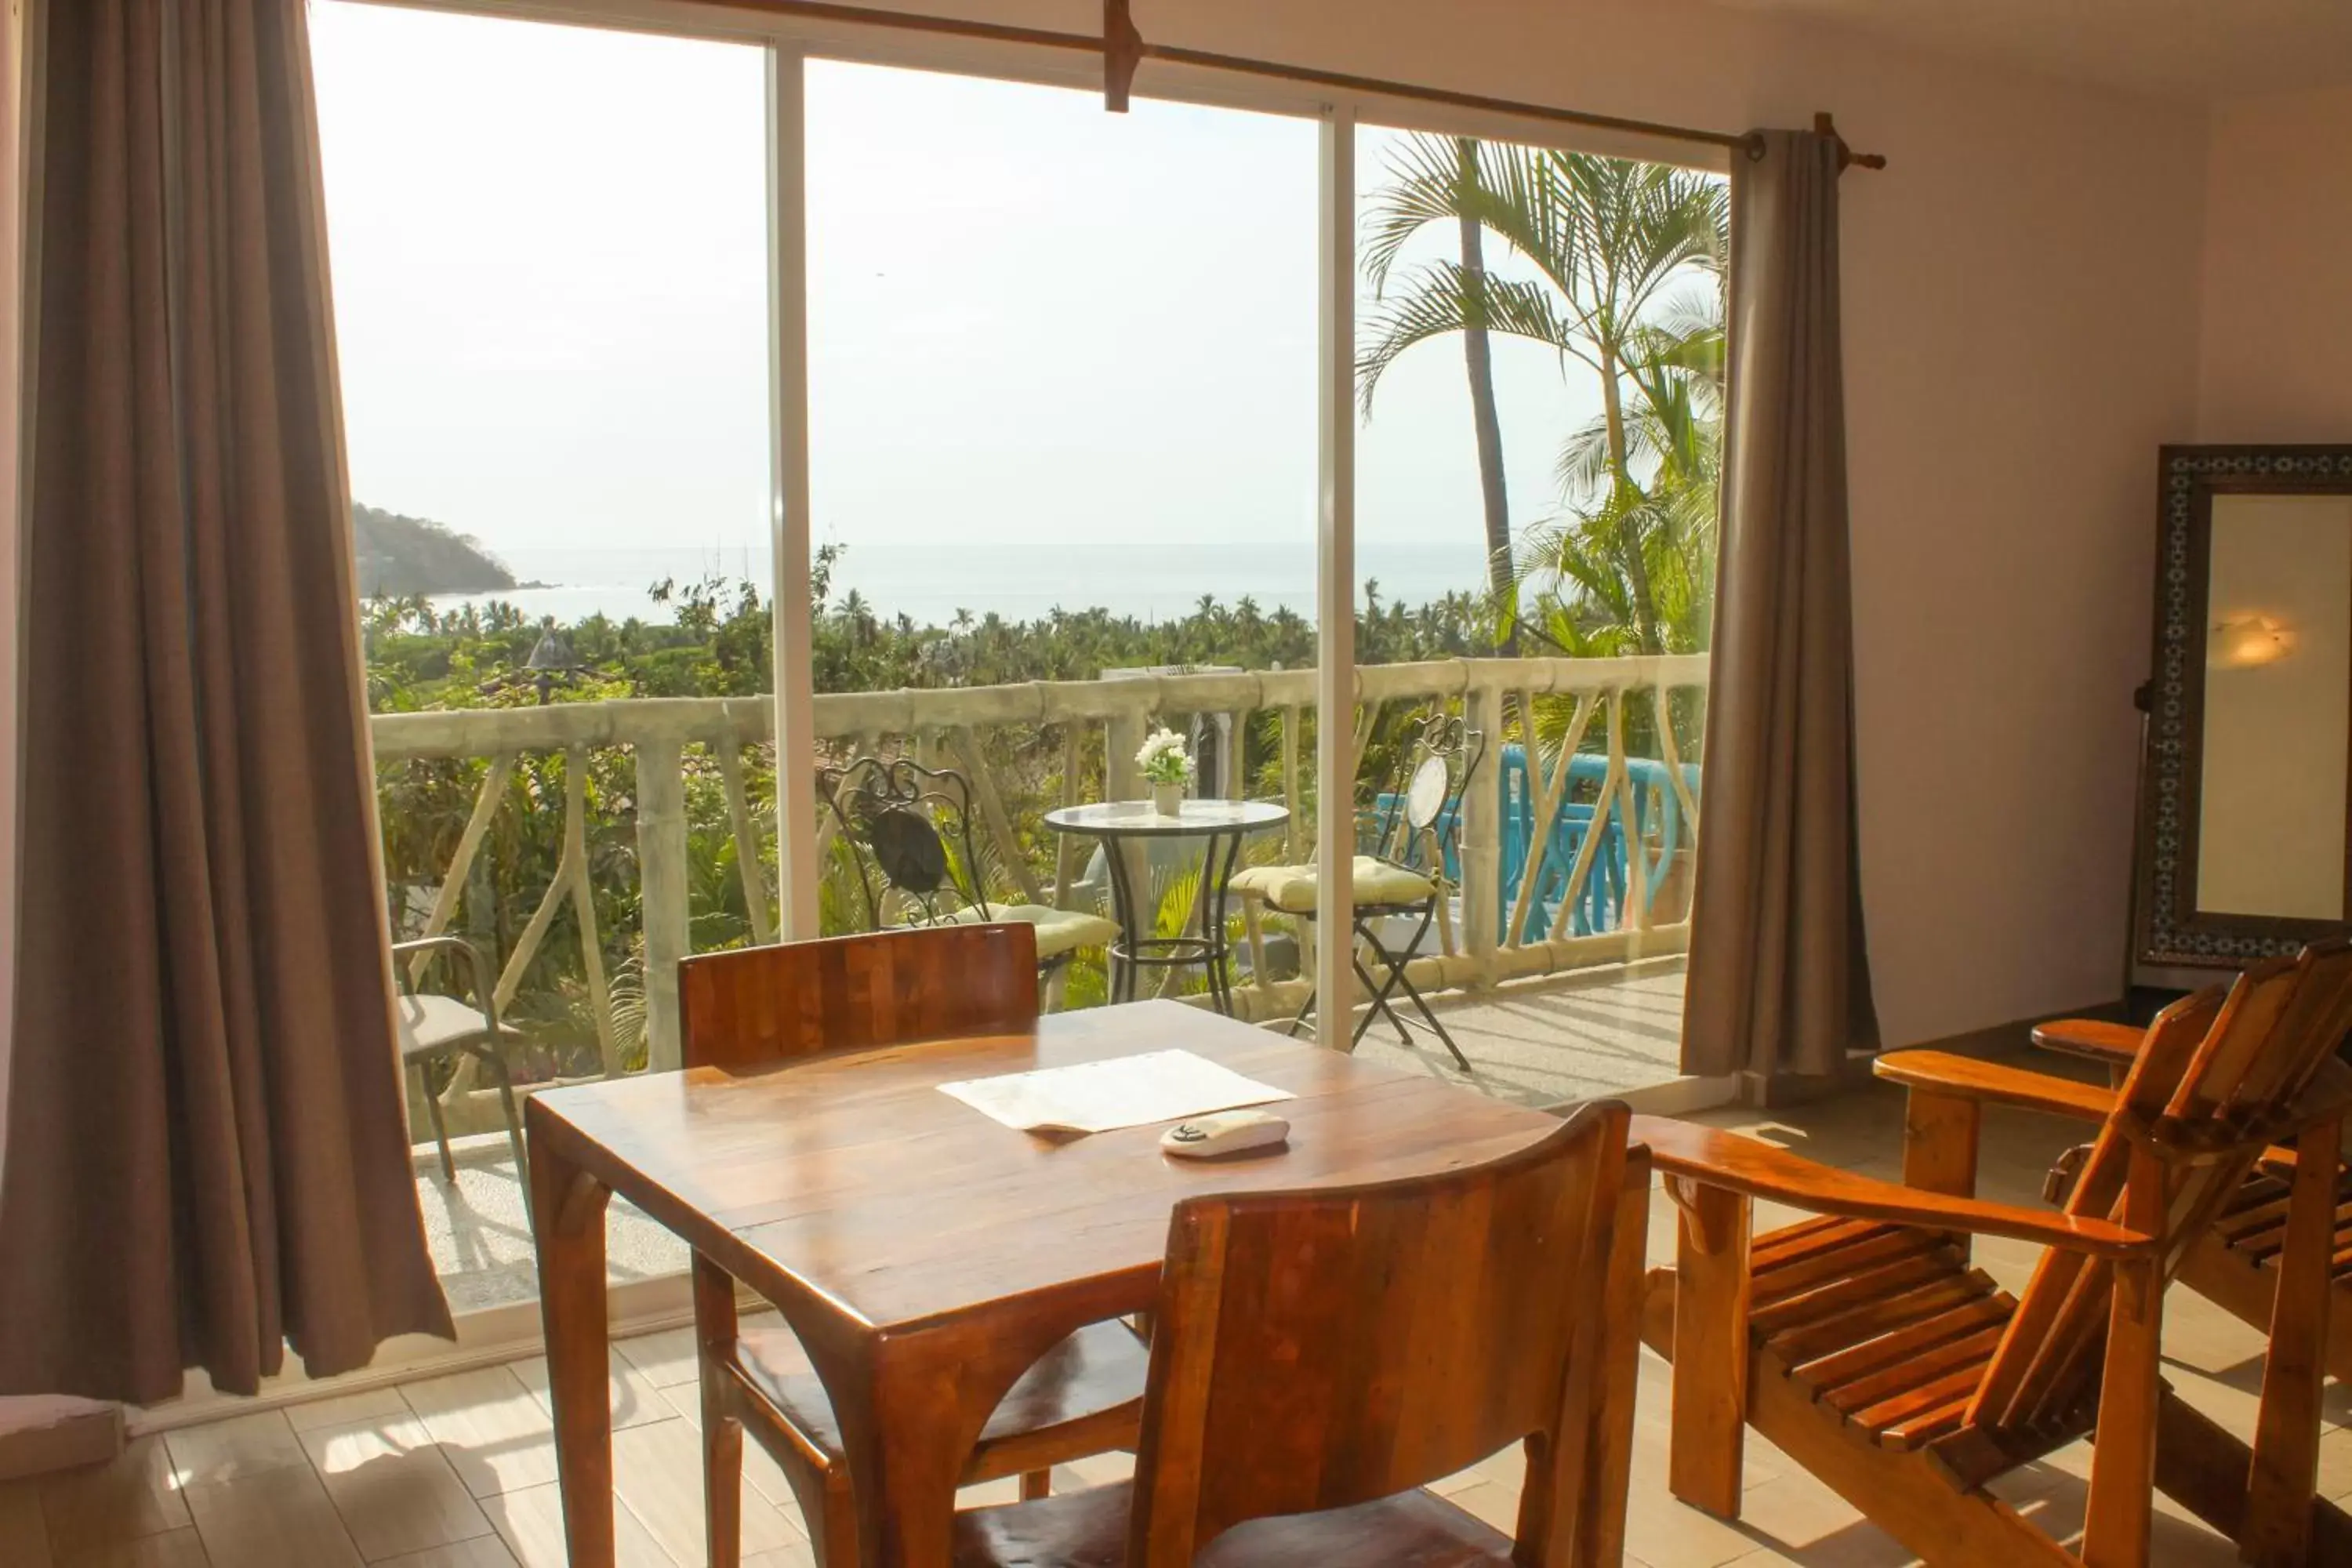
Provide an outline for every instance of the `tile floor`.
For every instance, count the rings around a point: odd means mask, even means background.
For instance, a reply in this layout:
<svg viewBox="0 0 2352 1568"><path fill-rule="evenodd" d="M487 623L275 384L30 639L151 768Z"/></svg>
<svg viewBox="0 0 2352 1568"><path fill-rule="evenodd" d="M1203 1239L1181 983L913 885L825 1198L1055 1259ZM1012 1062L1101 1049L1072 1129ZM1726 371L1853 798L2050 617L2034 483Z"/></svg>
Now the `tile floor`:
<svg viewBox="0 0 2352 1568"><path fill-rule="evenodd" d="M563 1559L542 1363L526 1361L145 1436L107 1467L0 1487L0 1565L27 1568L341 1568L369 1563L408 1568L555 1568ZM1727 1523L1675 1502L1664 1484L1669 1369L1644 1352L1629 1511L1630 1552L1649 1568L1892 1568L1913 1559L1831 1492L1751 1435L1742 1519ZM619 1344L612 1374L621 1554L624 1568L681 1568L704 1562L690 1336L674 1330ZM2260 1368L2260 1337L2194 1296L2177 1289L2167 1299L2167 1375L2186 1397L2238 1432L2251 1433ZM1897 1169L1902 1114L1898 1097L1876 1089L1785 1112L1724 1111L1703 1119L1752 1131L1834 1164L1892 1179ZM1985 1195L2035 1202L2042 1170L2076 1130L2046 1118L1996 1110L1988 1115L1983 1165ZM746 1475L747 1563L765 1568L812 1561L782 1479L757 1457ZM2080 1528L2089 1448L2079 1444L1996 1484L2001 1493L2062 1536ZM1507 1453L1438 1484L1461 1505L1507 1528L1517 1503L1520 1462ZM2232 1563L2233 1550L2163 1500L2156 1563L2177 1568ZM2331 1387L2320 1479L2327 1496L2352 1500L2352 1398ZM2015 1289L2033 1258L2031 1247L1990 1240L1978 1245L1985 1267ZM1654 1199L1650 1247L1654 1260L1672 1257L1673 1215L1662 1194ZM1094 1484L1120 1474L1126 1462L1114 1457L1065 1469L1062 1486ZM1787 1215L1759 1213L1759 1226L1784 1222Z"/></svg>

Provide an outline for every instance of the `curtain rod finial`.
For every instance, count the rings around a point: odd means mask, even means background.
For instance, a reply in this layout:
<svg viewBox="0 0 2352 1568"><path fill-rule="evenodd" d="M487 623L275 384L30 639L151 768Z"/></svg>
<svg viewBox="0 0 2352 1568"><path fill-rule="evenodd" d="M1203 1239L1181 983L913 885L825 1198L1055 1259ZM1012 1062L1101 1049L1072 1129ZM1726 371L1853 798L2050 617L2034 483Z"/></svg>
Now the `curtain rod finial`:
<svg viewBox="0 0 2352 1568"><path fill-rule="evenodd" d="M1130 0L1104 0L1105 107L1108 112L1125 113L1129 108L1133 78L1145 52L1144 42L1131 17Z"/></svg>
<svg viewBox="0 0 2352 1568"><path fill-rule="evenodd" d="M1838 151L1838 162L1840 170L1857 165L1870 170L1883 170L1888 165L1885 155L1855 153L1836 128L1832 113L1819 110L1813 117L1813 130L1816 134L1829 138L1835 142Z"/></svg>

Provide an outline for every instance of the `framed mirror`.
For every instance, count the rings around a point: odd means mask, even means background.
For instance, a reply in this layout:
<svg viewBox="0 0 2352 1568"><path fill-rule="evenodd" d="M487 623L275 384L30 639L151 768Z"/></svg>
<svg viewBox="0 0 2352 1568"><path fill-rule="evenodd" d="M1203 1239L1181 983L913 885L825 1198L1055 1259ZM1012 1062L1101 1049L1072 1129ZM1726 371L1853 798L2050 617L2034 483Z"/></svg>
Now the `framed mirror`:
<svg viewBox="0 0 2352 1568"><path fill-rule="evenodd" d="M2163 448L2154 637L2136 861L2136 957L2143 964L2238 968L2352 925L2352 446L2207 447Z"/></svg>

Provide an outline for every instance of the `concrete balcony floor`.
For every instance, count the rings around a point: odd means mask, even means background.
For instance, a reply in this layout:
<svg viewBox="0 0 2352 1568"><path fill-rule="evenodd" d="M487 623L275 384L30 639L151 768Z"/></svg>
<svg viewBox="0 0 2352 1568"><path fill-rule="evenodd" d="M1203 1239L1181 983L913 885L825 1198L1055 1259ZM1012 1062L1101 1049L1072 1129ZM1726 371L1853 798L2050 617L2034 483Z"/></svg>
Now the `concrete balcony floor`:
<svg viewBox="0 0 2352 1568"><path fill-rule="evenodd" d="M1433 1010L1471 1062L1465 1073L1433 1035L1415 1027L1408 1044L1386 1019L1376 1017L1365 1030L1357 1053L1365 1059L1422 1071L1518 1103L1547 1110L1599 1098L1634 1096L1671 1085L1680 1077L1679 1055L1685 962L1677 956L1602 967L1487 993L1454 993L1430 998ZM1397 1011L1410 1021L1417 1016L1400 993Z"/></svg>
<svg viewBox="0 0 2352 1568"><path fill-rule="evenodd" d="M455 1146L457 1168L455 1184L444 1179L436 1151L428 1143L412 1151L419 1203L434 1262L453 1311L462 1313L533 1302L537 1300L535 1250L509 1143L502 1134L458 1140ZM667 1231L624 1200L611 1203L607 1221L607 1272L614 1284L683 1274L688 1267L688 1249Z"/></svg>

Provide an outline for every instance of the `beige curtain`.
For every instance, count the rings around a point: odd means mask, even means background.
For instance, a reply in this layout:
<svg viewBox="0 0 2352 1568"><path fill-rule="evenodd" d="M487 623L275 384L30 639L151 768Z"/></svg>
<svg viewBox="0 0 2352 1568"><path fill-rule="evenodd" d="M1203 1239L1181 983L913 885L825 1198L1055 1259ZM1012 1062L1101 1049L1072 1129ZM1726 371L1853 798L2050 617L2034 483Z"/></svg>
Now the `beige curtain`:
<svg viewBox="0 0 2352 1568"><path fill-rule="evenodd" d="M1699 839L1685 1022L1684 1071L1701 1074L1750 1073L1769 1094L1776 1080L1835 1073L1849 1047L1876 1042L1860 901L1853 763L1852 620L1840 330L1838 142L1832 135L1765 132L1759 158L1734 153L1728 407L1713 663L1705 744L1706 812Z"/></svg>
<svg viewBox="0 0 2352 1568"><path fill-rule="evenodd" d="M314 1376L363 1365L388 1334L451 1330L426 1251L409 1166L394 1047L303 0L47 0L41 45L26 590L20 939L0 1226L0 1391L60 1391L146 1402L177 1394L189 1365L238 1393L278 1368L289 1342Z"/></svg>

